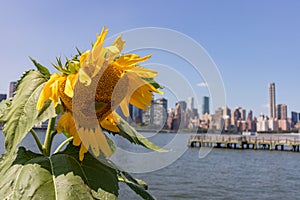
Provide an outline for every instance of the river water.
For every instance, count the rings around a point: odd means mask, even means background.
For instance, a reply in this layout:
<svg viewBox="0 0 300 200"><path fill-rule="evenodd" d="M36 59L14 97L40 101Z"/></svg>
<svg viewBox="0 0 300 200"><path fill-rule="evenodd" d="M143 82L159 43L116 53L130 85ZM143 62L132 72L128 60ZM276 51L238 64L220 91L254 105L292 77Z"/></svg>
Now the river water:
<svg viewBox="0 0 300 200"><path fill-rule="evenodd" d="M188 149L177 159L169 165L157 170L144 173L132 174L137 178L141 179L148 183L149 187L149 192L154 195L157 199L167 200L172 199L270 199L300 199L300 170L299 166L300 162L300 153L262 150L239 150L213 149L208 155L203 158L199 159L199 149L198 148ZM165 145L174 139L174 134L157 134L149 139L160 145ZM119 199L129 200L130 199L141 199L125 185L120 184L120 195ZM30 142L32 139L30 135L23 140L23 145L36 149L34 145ZM116 143L120 146L136 148L140 149L125 142L119 138L116 138ZM182 139L180 145L186 147L188 135L184 134L177 134L178 137ZM3 144L3 135L1 134L0 138L1 144L0 153L4 153ZM64 139L59 135L55 140L57 144ZM153 160L153 162L158 163L162 160Z"/></svg>

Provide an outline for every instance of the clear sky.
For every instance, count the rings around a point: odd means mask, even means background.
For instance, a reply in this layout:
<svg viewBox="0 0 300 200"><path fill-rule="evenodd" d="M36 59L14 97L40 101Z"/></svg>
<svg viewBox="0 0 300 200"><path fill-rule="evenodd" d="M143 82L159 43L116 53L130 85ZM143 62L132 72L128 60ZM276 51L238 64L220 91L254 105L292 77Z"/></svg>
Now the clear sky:
<svg viewBox="0 0 300 200"><path fill-rule="evenodd" d="M239 106L249 109L253 109L256 116L261 112L268 114L268 82L276 82L277 103L284 103L288 105L288 111L300 111L299 77L300 73L300 1L253 0L249 1L232 0L222 1L213 0L201 1L125 1L74 1L32 1L3 1L0 8L0 23L1 27L0 48L1 71L0 80L0 93L7 93L9 82L18 79L23 71L34 68L27 56L32 56L45 65L50 67L56 56L70 56L75 54L75 47L85 50L90 47L91 42L95 41L95 35L100 32L102 26L109 28L109 36L134 28L147 27L160 27L172 29L188 35L204 47L216 64L221 74L225 87L228 106L232 108ZM204 80L199 79L192 82L195 86ZM201 94L207 95L203 88L198 87ZM164 55L157 55L162 61ZM165 59L172 63L166 54Z"/></svg>

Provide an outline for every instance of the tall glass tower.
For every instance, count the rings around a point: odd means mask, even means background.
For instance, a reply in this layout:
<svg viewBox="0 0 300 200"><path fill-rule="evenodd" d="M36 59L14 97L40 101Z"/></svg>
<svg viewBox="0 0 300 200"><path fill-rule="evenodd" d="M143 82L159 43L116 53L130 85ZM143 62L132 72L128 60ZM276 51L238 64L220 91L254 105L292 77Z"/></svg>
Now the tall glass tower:
<svg viewBox="0 0 300 200"><path fill-rule="evenodd" d="M269 86L269 93L270 103L269 107L270 111L270 118L275 118L276 116L276 103L275 88L275 83L270 83Z"/></svg>
<svg viewBox="0 0 300 200"><path fill-rule="evenodd" d="M205 113L209 114L210 113L209 108L209 97L205 96L203 96L202 107L202 112L203 116Z"/></svg>

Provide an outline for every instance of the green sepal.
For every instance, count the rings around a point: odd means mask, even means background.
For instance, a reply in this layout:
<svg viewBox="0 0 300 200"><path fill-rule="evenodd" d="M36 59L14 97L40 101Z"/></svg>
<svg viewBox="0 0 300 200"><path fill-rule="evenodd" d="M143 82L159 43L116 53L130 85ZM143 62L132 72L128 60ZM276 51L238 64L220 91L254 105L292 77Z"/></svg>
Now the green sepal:
<svg viewBox="0 0 300 200"><path fill-rule="evenodd" d="M143 78L143 80L147 81L147 82L157 89L162 89L163 87L158 84L153 78Z"/></svg>

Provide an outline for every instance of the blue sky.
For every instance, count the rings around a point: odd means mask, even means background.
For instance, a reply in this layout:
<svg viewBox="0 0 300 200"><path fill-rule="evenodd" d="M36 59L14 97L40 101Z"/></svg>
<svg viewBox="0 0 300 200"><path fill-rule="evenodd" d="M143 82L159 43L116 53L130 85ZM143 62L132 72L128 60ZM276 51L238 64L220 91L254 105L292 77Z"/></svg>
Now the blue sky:
<svg viewBox="0 0 300 200"><path fill-rule="evenodd" d="M249 109L253 109L256 116L261 112L268 114L268 82L276 82L277 103L284 103L288 105L288 111L300 111L299 77L300 73L300 1L293 0L281 1L271 0L235 1L231 0L225 1L210 0L204 1L154 1L130 1L126 3L121 1L91 1L87 2L79 1L7 1L0 6L0 23L1 27L0 48L1 69L0 82L0 93L8 93L8 83L19 78L23 71L34 68L27 56L32 56L45 65L50 67L56 56L70 56L75 54L75 47L85 50L90 48L90 44L95 40L95 35L100 32L102 26L109 28L109 36L134 28L149 27L159 27L172 29L187 35L203 46L216 64L222 77L225 87L228 106L232 108L239 106ZM158 61L176 66L181 62L176 62L167 55L153 53L153 62ZM195 86L202 81L201 77L199 80L193 79L191 83L200 97L208 94L207 89ZM185 76L189 79L188 69Z"/></svg>

